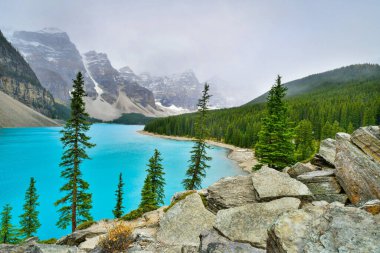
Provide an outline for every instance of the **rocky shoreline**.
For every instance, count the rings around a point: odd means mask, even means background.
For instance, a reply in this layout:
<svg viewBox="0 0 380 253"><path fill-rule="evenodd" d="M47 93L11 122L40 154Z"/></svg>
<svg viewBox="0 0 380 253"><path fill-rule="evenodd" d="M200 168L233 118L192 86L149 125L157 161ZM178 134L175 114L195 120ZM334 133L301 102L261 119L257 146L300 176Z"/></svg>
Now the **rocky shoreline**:
<svg viewBox="0 0 380 253"><path fill-rule="evenodd" d="M228 149L230 151L227 157L232 160L236 162L239 167L244 171L250 173L252 172L252 167L259 162L255 158L253 150L244 148L237 147L233 145L227 144L220 142L209 140L206 141L210 145L216 146ZM162 135L152 133L145 131L141 130L137 133L141 134L154 137L180 141L193 141L194 138L178 136L174 136Z"/></svg>
<svg viewBox="0 0 380 253"><path fill-rule="evenodd" d="M310 163L298 163L280 172L264 165L260 170L244 175L223 178L205 189L179 192L172 197L170 206L148 212L133 220L106 220L97 222L86 229L76 231L62 238L52 245L39 244L37 239L30 239L21 245L0 245L0 252L9 253L51 253L56 252L69 253L109 253L102 248L102 240L111 233L109 229L122 223L133 231L122 240L128 241L127 247L118 252L151 253L219 253L223 252L254 253L317 253L321 252L374 253L380 252L380 160L380 128L376 126L359 128L352 134L338 133L335 140L329 139L322 141L319 152Z"/></svg>

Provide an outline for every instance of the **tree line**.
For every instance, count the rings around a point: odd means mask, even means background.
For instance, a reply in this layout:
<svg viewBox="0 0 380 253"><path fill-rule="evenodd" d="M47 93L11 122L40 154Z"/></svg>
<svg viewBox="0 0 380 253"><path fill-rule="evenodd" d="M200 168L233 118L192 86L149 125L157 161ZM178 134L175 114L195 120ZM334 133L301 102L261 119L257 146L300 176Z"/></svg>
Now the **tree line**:
<svg viewBox="0 0 380 253"><path fill-rule="evenodd" d="M343 84L341 83L327 82L319 88L304 94L291 97L284 98L287 104L287 111L289 118L289 123L292 128L304 128L306 123L312 130L312 137L316 145L319 141L329 137L333 138L337 132L344 131L349 133L361 126L380 124L380 78L376 78L357 81L348 81ZM249 148L253 148L258 141L262 123L261 119L266 116L266 103L259 103L255 104L248 104L240 107L234 108L214 110L209 112L208 117L205 123L210 133L210 139L241 147ZM144 130L149 132L166 135L183 136L195 137L195 122L197 115L196 113L160 118L150 122L146 125ZM297 138L303 138L299 134Z"/></svg>

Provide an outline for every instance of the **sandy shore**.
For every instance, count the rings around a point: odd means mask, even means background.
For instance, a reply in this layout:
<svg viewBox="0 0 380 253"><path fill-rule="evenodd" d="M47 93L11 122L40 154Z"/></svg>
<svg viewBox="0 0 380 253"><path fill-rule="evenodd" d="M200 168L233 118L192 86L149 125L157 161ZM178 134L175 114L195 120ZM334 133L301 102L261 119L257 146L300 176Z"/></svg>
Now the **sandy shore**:
<svg viewBox="0 0 380 253"><path fill-rule="evenodd" d="M257 165L257 160L255 159L253 151L250 149L243 148L237 147L232 145L214 141L208 140L207 142L208 144L224 148L231 150L230 151L228 155L228 158L236 162L240 168L244 171L248 172L252 172L252 168L256 163ZM137 132L144 135L146 135L161 138L176 140L185 141L191 141L195 139L191 138L178 136L171 136L155 134L141 130Z"/></svg>

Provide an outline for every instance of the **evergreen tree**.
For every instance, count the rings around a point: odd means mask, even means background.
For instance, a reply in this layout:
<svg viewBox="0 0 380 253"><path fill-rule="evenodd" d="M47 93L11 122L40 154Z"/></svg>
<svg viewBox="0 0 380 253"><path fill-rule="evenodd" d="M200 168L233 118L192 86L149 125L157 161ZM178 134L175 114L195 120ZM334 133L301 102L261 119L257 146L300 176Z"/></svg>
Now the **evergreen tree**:
<svg viewBox="0 0 380 253"><path fill-rule="evenodd" d="M201 188L201 184L202 180L206 175L206 169L210 167L206 162L211 160L211 157L207 156L207 150L209 147L206 142L206 138L210 135L206 125L208 107L208 103L211 96L209 93L209 86L206 82L203 89L202 96L197 103L198 109L197 118L195 124L195 136L196 140L192 149L191 153L191 157L189 161L190 164L186 173L186 178L181 182L186 190L190 190L197 189Z"/></svg>
<svg viewBox="0 0 380 253"><path fill-rule="evenodd" d="M354 127L352 123L353 122L350 122L347 128L347 133L352 134L354 131Z"/></svg>
<svg viewBox="0 0 380 253"><path fill-rule="evenodd" d="M141 201L139 207L139 209L141 209L145 212L157 209L158 207L156 194L153 191L152 186L152 182L150 174L148 173L144 181L144 184L141 193Z"/></svg>
<svg viewBox="0 0 380 253"><path fill-rule="evenodd" d="M165 182L163 168L161 163L162 159L160 156L160 152L156 149L154 150L154 154L149 160L149 162L147 171L150 177L151 187L152 192L155 194L156 201L156 205L163 205L164 203L165 196L164 191Z"/></svg>
<svg viewBox="0 0 380 253"><path fill-rule="evenodd" d="M331 138L332 136L332 126L330 122L328 121L326 121L322 129L321 134L321 140L323 140L327 138Z"/></svg>
<svg viewBox="0 0 380 253"><path fill-rule="evenodd" d="M30 183L29 187L26 192L25 197L25 202L23 206L24 213L20 216L20 223L21 227L20 231L23 236L27 238L30 237L34 236L38 229L41 225L39 221L38 216L39 212L37 210L37 206L39 205L38 200L39 197L36 190L35 184L36 182L34 178L33 177L30 179Z"/></svg>
<svg viewBox="0 0 380 253"><path fill-rule="evenodd" d="M293 134L288 122L287 109L284 103L283 99L286 94L287 88L281 84L281 77L278 75L276 82L272 87L267 98L267 116L263 118L261 131L259 133L259 139L256 145L255 153L261 163L266 164L276 169L281 169L293 163L294 159L294 145L292 142L293 138Z"/></svg>
<svg viewBox="0 0 380 253"><path fill-rule="evenodd" d="M84 88L83 75L79 71L75 81L74 79L73 89L71 93L71 116L64 128L61 132L63 136L61 140L65 149L62 158L60 166L64 168L60 176L68 181L59 189L67 194L64 197L55 202L56 206L60 205L63 206L59 209L60 217L57 226L61 228L66 228L71 222L72 231L75 231L76 225L84 221L92 220L90 210L92 207L92 195L88 193L89 185L82 177L80 165L84 159L89 159L85 149L96 146L88 141L91 139L85 133L90 129L91 123L87 121L88 115L85 111L85 104L83 98L86 94Z"/></svg>
<svg viewBox="0 0 380 253"><path fill-rule="evenodd" d="M295 140L296 158L298 161L302 161L309 158L314 154L315 150L313 133L312 124L309 120L301 120L298 125L295 129Z"/></svg>
<svg viewBox="0 0 380 253"><path fill-rule="evenodd" d="M120 173L119 178L118 186L115 194L116 196L116 204L114 209L113 212L115 218L120 218L123 214L123 208L124 210L123 201L123 189L124 183L122 177L122 173Z"/></svg>
<svg viewBox="0 0 380 253"><path fill-rule="evenodd" d="M15 231L11 223L12 216L11 215L12 207L8 204L3 207L3 211L1 212L0 237L0 243L15 243L17 240L15 233Z"/></svg>

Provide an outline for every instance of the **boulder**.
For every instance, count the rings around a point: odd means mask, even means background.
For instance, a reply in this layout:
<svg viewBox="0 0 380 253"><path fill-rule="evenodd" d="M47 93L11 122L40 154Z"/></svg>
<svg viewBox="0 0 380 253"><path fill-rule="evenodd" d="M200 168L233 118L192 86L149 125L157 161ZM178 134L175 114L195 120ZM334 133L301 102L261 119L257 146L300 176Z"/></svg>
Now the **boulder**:
<svg viewBox="0 0 380 253"><path fill-rule="evenodd" d="M298 180L304 183L316 183L329 181L332 178L330 177L335 177L335 170L333 169L325 169L327 170L322 170L309 172L301 175L297 176L297 180Z"/></svg>
<svg viewBox="0 0 380 253"><path fill-rule="evenodd" d="M102 236L103 235L97 235L99 236L92 237L87 239L78 246L79 248L88 252L89 251L95 249L97 245L98 245L100 240Z"/></svg>
<svg viewBox="0 0 380 253"><path fill-rule="evenodd" d="M325 194L336 194L340 193L342 189L341 187L335 178L336 177L328 177L326 181L322 182L314 183L306 183L307 186L314 195Z"/></svg>
<svg viewBox="0 0 380 253"><path fill-rule="evenodd" d="M244 242L249 242L253 247L266 248L267 230L279 215L284 212L297 209L299 208L301 202L299 199L286 197L269 202L248 204L247 205L228 209L220 210L217 214L216 222L214 226L220 233L231 241Z"/></svg>
<svg viewBox="0 0 380 253"><path fill-rule="evenodd" d="M212 229L212 230L202 232L201 237L201 243L198 252L203 253L219 253L223 252L228 253L265 253L265 250L253 247L248 243L235 242L231 241L224 237L219 234L216 230Z"/></svg>
<svg viewBox="0 0 380 253"><path fill-rule="evenodd" d="M96 224L86 229L80 230L78 230L69 235L65 236L58 240L56 244L58 245L62 245L77 246L84 242L88 239L99 236L99 235L103 235L108 232L106 226L101 226L103 225Z"/></svg>
<svg viewBox="0 0 380 253"><path fill-rule="evenodd" d="M372 200L367 202L362 206L360 208L374 215L376 215L380 213L380 200L378 199L374 200Z"/></svg>
<svg viewBox="0 0 380 253"><path fill-rule="evenodd" d="M338 194L320 194L314 195L314 199L317 201L325 201L329 203L338 202L343 203L343 204L347 203L348 197L346 194L342 193Z"/></svg>
<svg viewBox="0 0 380 253"><path fill-rule="evenodd" d="M157 240L165 244L174 245L199 246L200 241L199 236L203 230L211 229L215 221L215 215L213 214L204 207L201 197L196 193L194 193L189 195L184 199L180 201L170 208L164 215L159 224L160 226L157 233Z"/></svg>
<svg viewBox="0 0 380 253"><path fill-rule="evenodd" d="M295 178L300 175L309 172L316 171L317 169L317 167L309 163L306 164L298 162L287 170L286 173L287 173L293 178Z"/></svg>
<svg viewBox="0 0 380 253"><path fill-rule="evenodd" d="M256 172L251 174L252 178L253 186L256 198L259 201L267 201L284 197L294 197L303 199L307 198L311 198L312 194L306 185L290 177L288 174L280 172L265 166Z"/></svg>
<svg viewBox="0 0 380 253"><path fill-rule="evenodd" d="M336 136L337 141L336 148L337 152L335 161L336 167L336 177L339 183L342 187L353 205L359 206L365 204L367 201L375 199L380 199L380 164L371 159L370 157L363 153L360 149L350 142L349 134L339 133Z"/></svg>
<svg viewBox="0 0 380 253"><path fill-rule="evenodd" d="M370 156L376 161L380 163L380 130L379 126L370 126L368 127L362 127L356 130L351 136L351 141L357 146L364 152L368 155Z"/></svg>
<svg viewBox="0 0 380 253"><path fill-rule="evenodd" d="M208 189L208 197L207 195L208 208L215 213L219 210L240 206L247 204L256 202L251 176L238 176L234 177L229 177L223 178L212 185Z"/></svg>
<svg viewBox="0 0 380 253"><path fill-rule="evenodd" d="M320 206L310 206L307 208L284 213L275 221L268 231L267 252L273 253L296 252L313 253L326 252L380 252L380 239L379 224L372 215L364 211L354 207L346 207L335 204Z"/></svg>
<svg viewBox="0 0 380 253"><path fill-rule="evenodd" d="M321 142L319 151L312 160L312 164L322 167L329 167L333 168L335 167L334 160L335 162L336 146L336 141L333 139L329 138L322 141Z"/></svg>

